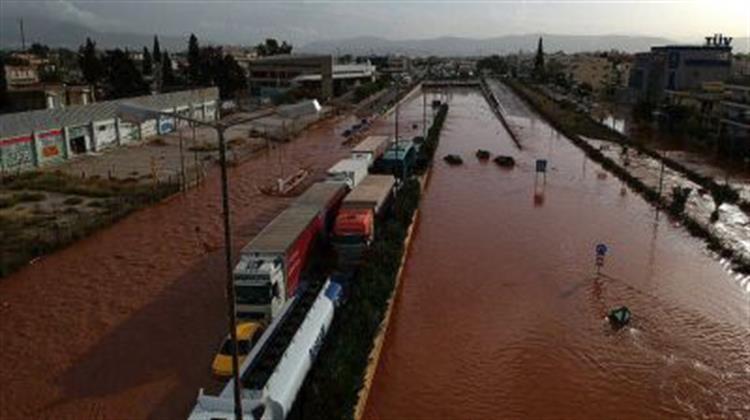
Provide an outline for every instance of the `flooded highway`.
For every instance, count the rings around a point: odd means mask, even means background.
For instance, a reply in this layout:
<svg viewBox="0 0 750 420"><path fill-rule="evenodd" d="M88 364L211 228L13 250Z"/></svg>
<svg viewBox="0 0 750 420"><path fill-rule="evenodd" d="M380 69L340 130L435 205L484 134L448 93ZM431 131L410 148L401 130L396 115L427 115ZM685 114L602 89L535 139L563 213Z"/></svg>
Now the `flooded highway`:
<svg viewBox="0 0 750 420"><path fill-rule="evenodd" d="M750 418L750 279L733 273L699 241L591 161L508 92L499 97L525 148L519 152L478 91L454 90L448 97L450 108L428 186L420 206L420 218L365 415L367 419L628 418ZM504 170L491 163L479 163L473 155L480 148L516 157L516 169ZM608 309L628 305L634 316L630 326L614 332L604 318ZM596 276L594 246L605 242L610 249L601 276ZM422 118L421 97L401 108L405 120ZM534 159L549 159L547 179L535 178ZM465 163L451 168L441 160L446 154L460 154Z"/></svg>
<svg viewBox="0 0 750 420"><path fill-rule="evenodd" d="M220 191L218 168L213 168L204 185L134 214L62 250L45 257L0 281L0 419L183 419L194 404L199 388L210 384L210 363L222 337L226 334ZM252 158L229 169L234 247L238 250L288 204L290 199L261 195L255 187L269 183L281 172L278 162L282 162L287 176L302 167L311 170L310 182L323 176L325 170L348 153L349 147L342 146L341 133L354 122L350 117L339 117L318 124L281 148Z"/></svg>

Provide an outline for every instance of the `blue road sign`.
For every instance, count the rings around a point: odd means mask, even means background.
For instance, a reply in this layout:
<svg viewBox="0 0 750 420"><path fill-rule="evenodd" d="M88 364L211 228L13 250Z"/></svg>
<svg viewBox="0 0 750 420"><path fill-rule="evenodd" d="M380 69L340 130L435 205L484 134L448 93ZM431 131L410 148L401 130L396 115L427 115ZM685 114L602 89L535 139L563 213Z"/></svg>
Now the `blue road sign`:
<svg viewBox="0 0 750 420"><path fill-rule="evenodd" d="M605 244L601 243L596 245L596 252L597 256L601 256L602 257L606 255L608 250L607 246Z"/></svg>
<svg viewBox="0 0 750 420"><path fill-rule="evenodd" d="M537 159L536 162L536 172L541 173L546 173L547 165L547 160L545 159Z"/></svg>

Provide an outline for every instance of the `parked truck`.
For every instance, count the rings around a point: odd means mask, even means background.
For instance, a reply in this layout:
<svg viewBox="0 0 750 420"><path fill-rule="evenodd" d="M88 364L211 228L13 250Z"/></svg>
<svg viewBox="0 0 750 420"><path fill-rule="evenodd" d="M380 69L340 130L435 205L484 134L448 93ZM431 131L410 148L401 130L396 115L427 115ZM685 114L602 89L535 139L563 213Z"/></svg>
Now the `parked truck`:
<svg viewBox="0 0 750 420"><path fill-rule="evenodd" d="M318 353L333 320L336 308L340 301L342 288L338 283L327 280L321 285L318 281L318 287L305 289L304 293L285 305L283 314L271 324L240 368L240 375L242 386L241 403L243 411L243 418L259 420L284 420L288 415L300 389ZM233 384L231 379L218 396L206 395L201 388L197 401L187 420L203 420L230 419L234 417Z"/></svg>
<svg viewBox="0 0 750 420"><path fill-rule="evenodd" d="M402 178L410 176L417 157L417 146L412 140L400 139L399 141L389 143L388 147L381 158L377 160L373 169L373 173L388 174L392 174L398 178Z"/></svg>
<svg viewBox="0 0 750 420"><path fill-rule="evenodd" d="M330 168L327 172L327 181L332 182L343 182L347 183L350 189L354 189L368 174L368 166L367 162L363 160L347 159L343 159Z"/></svg>
<svg viewBox="0 0 750 420"><path fill-rule="evenodd" d="M292 206L312 206L318 209L323 232L328 233L333 227L336 215L342 200L349 191L348 183L344 182L319 182L312 185L303 193L293 201Z"/></svg>
<svg viewBox="0 0 750 420"><path fill-rule="evenodd" d="M375 163L375 161L381 157L387 148L389 143L389 137L384 135L376 135L372 136L369 136L364 140L353 148L351 152L351 158L357 160L364 160L368 163L368 167L372 167Z"/></svg>
<svg viewBox="0 0 750 420"><path fill-rule="evenodd" d="M239 261L234 270L237 313L239 318L264 319L274 318L287 300L295 295L304 269L317 239L329 231L336 213L344 196L348 190L346 184L339 182L315 183L303 194L295 200L289 208L281 213L241 250Z"/></svg>
<svg viewBox="0 0 750 420"><path fill-rule="evenodd" d="M333 242L338 258L340 268L350 268L360 263L365 250L370 244L374 238L375 232L376 220L385 213L390 204L395 185L395 178L390 175L368 175L356 188L344 198L337 216L333 230Z"/></svg>

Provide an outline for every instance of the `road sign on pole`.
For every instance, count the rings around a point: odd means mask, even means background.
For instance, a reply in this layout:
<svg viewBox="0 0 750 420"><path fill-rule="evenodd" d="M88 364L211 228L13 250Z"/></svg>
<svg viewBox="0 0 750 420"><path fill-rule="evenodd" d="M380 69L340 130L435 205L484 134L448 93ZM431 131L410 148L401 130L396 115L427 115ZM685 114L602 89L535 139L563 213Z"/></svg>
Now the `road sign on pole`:
<svg viewBox="0 0 750 420"><path fill-rule="evenodd" d="M547 160L545 159L537 159L536 162L536 172L539 173L546 173L547 169Z"/></svg>
<svg viewBox="0 0 750 420"><path fill-rule="evenodd" d="M608 247L605 244L601 243L596 245L595 250L596 256L596 260L597 274L599 274L604 264L604 259L608 251Z"/></svg>

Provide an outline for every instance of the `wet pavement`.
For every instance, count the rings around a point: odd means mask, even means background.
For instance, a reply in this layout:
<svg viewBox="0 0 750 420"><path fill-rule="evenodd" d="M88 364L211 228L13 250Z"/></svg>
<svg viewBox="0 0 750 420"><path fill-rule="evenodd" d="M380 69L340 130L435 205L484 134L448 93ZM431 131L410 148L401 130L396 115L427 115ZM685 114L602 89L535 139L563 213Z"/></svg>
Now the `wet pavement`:
<svg viewBox="0 0 750 420"><path fill-rule="evenodd" d="M427 191L420 206L420 218L365 417L371 419L620 418L750 418L750 278L732 273L695 238L654 209L532 113L508 92L499 96L512 126L520 128L524 152L519 152L478 91L454 91L448 98L451 105ZM473 153L479 148L514 156L518 164L514 170L504 170L491 163L478 163ZM607 310L626 304L634 315L630 326L614 332L605 320ZM596 276L593 247L600 242L610 246L602 276ZM550 166L546 181L534 174L534 159L548 158ZM402 108L404 118L419 118L422 103L418 98ZM445 154L461 154L464 165L451 168L441 160Z"/></svg>
<svg viewBox="0 0 750 420"><path fill-rule="evenodd" d="M210 361L226 331L219 172L213 167L203 185L135 214L62 250L41 259L0 281L0 419L163 419L184 418L192 407L200 387L211 382ZM260 195L257 189L281 173L281 162L287 175L300 168L309 168L313 174L308 181L321 178L325 170L348 153L349 147L342 146L340 133L355 120L343 117L318 124L289 144L269 152L263 152L229 169L234 247L236 251L289 204L290 199Z"/></svg>

